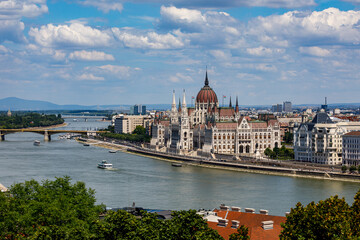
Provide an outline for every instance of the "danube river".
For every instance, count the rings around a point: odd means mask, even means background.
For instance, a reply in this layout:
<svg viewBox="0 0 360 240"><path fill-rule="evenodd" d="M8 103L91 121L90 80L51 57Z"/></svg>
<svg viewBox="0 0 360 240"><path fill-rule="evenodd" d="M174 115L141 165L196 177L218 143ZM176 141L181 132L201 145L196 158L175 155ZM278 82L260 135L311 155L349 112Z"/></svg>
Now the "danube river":
<svg viewBox="0 0 360 240"><path fill-rule="evenodd" d="M122 207L129 206L134 202L139 206L146 208L179 210L184 209L211 209L217 207L222 203L231 206L238 206L244 208L267 209L271 215L282 215L299 201L305 204L327 198L332 195L339 195L351 203L355 194L360 187L360 183L297 178L237 172L189 166L184 166L180 168L172 167L171 163L146 157L120 152L114 154L105 149L91 146L87 147L73 140L58 139L56 135L52 136L52 142L44 142L42 135L30 133L18 133L6 135L6 141L0 143L0 183L8 187L15 183L21 182L32 179L41 180L68 175L75 181L84 181L87 187L95 189L98 203L103 203L109 207ZM76 123L71 119L67 119L68 125L65 129L74 129L85 130L106 127L109 123L90 119L86 122L80 119ZM97 168L97 163L104 159L114 164L115 170L103 170ZM33 140L41 140L40 146L33 146Z"/></svg>

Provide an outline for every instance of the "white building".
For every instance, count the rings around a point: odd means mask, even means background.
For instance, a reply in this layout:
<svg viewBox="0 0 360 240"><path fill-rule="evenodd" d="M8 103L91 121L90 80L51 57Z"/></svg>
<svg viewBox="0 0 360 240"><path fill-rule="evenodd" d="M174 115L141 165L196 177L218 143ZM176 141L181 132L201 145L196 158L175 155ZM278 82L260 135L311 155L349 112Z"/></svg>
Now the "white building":
<svg viewBox="0 0 360 240"><path fill-rule="evenodd" d="M229 107L219 107L219 103L215 92L209 85L208 77L206 72L205 85L198 93L196 99L195 108L188 108L186 104L184 91L182 104L176 107L175 92L173 92L173 98L170 119L156 119L152 128L152 133L151 146L159 150L176 152L184 154L195 154L193 150L208 153L231 154L253 156L257 153L263 154L264 150L268 147L273 148L280 145L281 141L280 136L280 126L278 121L274 118L268 118L263 121L253 120L248 117L241 117L237 97L235 108L233 107L230 99Z"/></svg>
<svg viewBox="0 0 360 240"><path fill-rule="evenodd" d="M342 136L349 132L356 131L360 131L360 122L342 122L334 123L324 111L320 111L315 117L311 123L302 123L294 132L294 146L295 160L316 163L333 165L342 164Z"/></svg>
<svg viewBox="0 0 360 240"><path fill-rule="evenodd" d="M123 133L127 134L133 132L137 126L141 126L145 128L149 129L152 122L152 118L150 116L134 115L120 115L119 117L115 118L115 133Z"/></svg>
<svg viewBox="0 0 360 240"><path fill-rule="evenodd" d="M343 164L349 166L359 166L360 164L360 131L354 131L343 135L342 137L343 149Z"/></svg>

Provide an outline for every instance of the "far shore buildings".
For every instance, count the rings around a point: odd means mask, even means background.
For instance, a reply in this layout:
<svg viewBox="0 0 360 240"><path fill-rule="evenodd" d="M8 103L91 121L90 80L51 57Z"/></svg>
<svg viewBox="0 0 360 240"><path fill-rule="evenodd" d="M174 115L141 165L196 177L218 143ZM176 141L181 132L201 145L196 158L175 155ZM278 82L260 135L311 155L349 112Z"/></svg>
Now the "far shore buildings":
<svg viewBox="0 0 360 240"><path fill-rule="evenodd" d="M254 120L247 116L242 116L239 111L238 98L236 98L236 103L233 107L230 97L230 102L228 107L220 107L218 99L214 90L210 87L207 72L206 73L204 85L198 93L195 102L195 107L187 107L186 100L185 91L183 92L182 103L176 104L175 92L173 92L172 106L169 119L159 118L155 119L152 131L151 147L160 151L173 152L191 155L203 154L208 155L215 153L242 156L261 156L266 148L281 147L280 130L280 125L273 115L259 115L259 119Z"/></svg>
<svg viewBox="0 0 360 240"><path fill-rule="evenodd" d="M295 160L316 163L334 165L342 164L343 160L343 136L352 136L350 135L345 135L354 131L360 131L360 122L333 122L324 110L322 109L311 122L302 123L299 127L294 130L294 148ZM346 164L349 163L348 159Z"/></svg>
<svg viewBox="0 0 360 240"><path fill-rule="evenodd" d="M356 167L360 166L360 131L354 131L343 135L342 139L343 147L342 152L343 150L343 164L349 166L356 166Z"/></svg>
<svg viewBox="0 0 360 240"><path fill-rule="evenodd" d="M150 116L146 115L119 115L114 118L115 133L120 133L129 134L133 132L136 128L136 126L141 126L147 129L147 130L150 129L150 125L151 125L153 120Z"/></svg>

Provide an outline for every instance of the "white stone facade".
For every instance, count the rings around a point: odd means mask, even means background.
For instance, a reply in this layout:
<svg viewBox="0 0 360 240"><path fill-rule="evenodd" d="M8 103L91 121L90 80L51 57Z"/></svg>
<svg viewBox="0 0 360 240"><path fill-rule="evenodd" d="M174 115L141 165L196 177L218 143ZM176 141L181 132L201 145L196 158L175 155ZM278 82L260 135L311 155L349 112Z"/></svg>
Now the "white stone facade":
<svg viewBox="0 0 360 240"><path fill-rule="evenodd" d="M342 137L343 149L343 165L352 166L360 166L360 133L359 131L355 131L343 135Z"/></svg>

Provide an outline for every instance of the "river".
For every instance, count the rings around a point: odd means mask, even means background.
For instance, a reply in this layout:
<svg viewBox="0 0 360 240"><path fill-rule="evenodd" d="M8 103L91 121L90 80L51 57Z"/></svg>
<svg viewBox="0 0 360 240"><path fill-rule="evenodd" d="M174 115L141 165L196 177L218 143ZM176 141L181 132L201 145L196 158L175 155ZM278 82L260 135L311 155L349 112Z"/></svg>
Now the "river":
<svg viewBox="0 0 360 240"><path fill-rule="evenodd" d="M204 168L193 166L174 167L168 162L122 152L110 153L105 149L91 146L87 147L73 140L59 139L57 135L52 136L52 142L44 142L42 135L31 133L17 133L6 135L6 141L0 142L0 183L8 187L13 184L32 179L40 181L44 179L54 179L54 177L70 176L73 181L84 181L87 187L95 189L97 202L102 203L109 207L122 207L129 206L134 202L139 206L146 208L179 210L184 209L212 209L217 207L222 203L231 206L238 206L244 208L267 209L271 215L282 215L299 201L306 204L312 201L319 201L333 195L339 195L351 203L355 194L360 188L360 183L265 175ZM109 123L90 118L86 123L82 118L75 122L71 119L66 119L68 126L63 128L83 130L101 128L106 127ZM115 170L105 170L96 168L97 163L104 159L114 164ZM33 140L41 140L40 146L33 146Z"/></svg>

